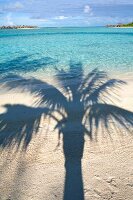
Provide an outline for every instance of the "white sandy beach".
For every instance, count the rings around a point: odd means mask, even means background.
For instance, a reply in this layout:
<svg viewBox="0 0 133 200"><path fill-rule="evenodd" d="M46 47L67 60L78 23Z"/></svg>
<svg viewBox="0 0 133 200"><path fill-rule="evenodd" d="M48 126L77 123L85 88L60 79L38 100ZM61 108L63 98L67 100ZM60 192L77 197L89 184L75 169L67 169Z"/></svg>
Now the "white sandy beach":
<svg viewBox="0 0 133 200"><path fill-rule="evenodd" d="M65 177L64 158L62 146L62 136L60 141L61 143L57 149L58 137L57 131L53 131L55 122L54 120L49 121L46 117L45 121L42 121L39 127L39 134L34 134L26 152L21 152L19 149L16 154L11 148L6 148L1 152L0 165L0 200L59 200L63 199L64 185ZM107 133L99 134L97 140L91 142L87 135L85 138L85 144L84 153L82 161L82 167L84 190L85 200L133 200L133 135L124 129L118 135L117 128L111 132L112 140ZM34 99L29 92L22 92L18 90L5 91L4 89L0 95L0 110L1 114L5 112L7 108L3 107L6 104L32 106L34 107ZM133 112L133 81L132 77L122 77L122 79L126 80L128 84L121 87L123 88L119 94L121 101L115 104L120 107ZM21 119L19 119L19 110L13 113L13 115L9 121L14 119L17 124L26 119L30 122L31 118L24 114L23 114ZM75 123L75 117L73 117L73 123ZM17 125L13 124L14 130ZM50 123L49 127L46 125Z"/></svg>
<svg viewBox="0 0 133 200"><path fill-rule="evenodd" d="M124 28L128 29L129 28L129 29L132 28L133 28L133 27L110 27L111 28L119 28L123 29Z"/></svg>
<svg viewBox="0 0 133 200"><path fill-rule="evenodd" d="M25 30L36 29L41 29L39 28L16 28L19 29Z"/></svg>

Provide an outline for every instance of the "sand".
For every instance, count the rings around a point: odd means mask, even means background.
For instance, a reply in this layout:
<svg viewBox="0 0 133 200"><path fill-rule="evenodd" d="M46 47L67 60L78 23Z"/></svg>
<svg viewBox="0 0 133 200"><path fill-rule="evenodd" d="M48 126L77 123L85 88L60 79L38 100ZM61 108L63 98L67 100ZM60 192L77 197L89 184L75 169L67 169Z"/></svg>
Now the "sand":
<svg viewBox="0 0 133 200"><path fill-rule="evenodd" d="M41 29L39 28L16 28L19 29L25 30L30 29Z"/></svg>
<svg viewBox="0 0 133 200"><path fill-rule="evenodd" d="M119 28L123 29L124 28L128 29L129 28L133 28L133 27L108 27L111 28Z"/></svg>
<svg viewBox="0 0 133 200"><path fill-rule="evenodd" d="M57 131L54 130L55 121L51 119L49 128L47 125L48 123L48 117L44 121L42 120L40 125L38 134L34 134L26 152L18 150L17 152L10 148L6 148L1 152L0 163L0 200L48 200L63 199L65 175L64 160L65 162L62 146L63 144L61 136L60 145L57 149L58 137ZM133 136L123 129L122 134L118 134L117 129L112 132L112 140L109 139L108 134L99 134L97 141L92 141L85 135L85 144L84 153L82 161L82 168L85 200L129 200L133 199ZM23 92L19 90L15 90L7 91L3 88L0 97L0 109L1 115L6 112L7 107L3 107L3 105L8 104L14 105L19 104L35 108L33 96L28 92ZM124 86L119 95L121 100L117 105L123 108L133 112L133 82L132 78L124 78L129 83ZM17 124L25 120L30 122L31 118L22 114L22 120L19 119L19 109L10 117L8 122L14 120ZM27 113L21 108L22 112Z"/></svg>

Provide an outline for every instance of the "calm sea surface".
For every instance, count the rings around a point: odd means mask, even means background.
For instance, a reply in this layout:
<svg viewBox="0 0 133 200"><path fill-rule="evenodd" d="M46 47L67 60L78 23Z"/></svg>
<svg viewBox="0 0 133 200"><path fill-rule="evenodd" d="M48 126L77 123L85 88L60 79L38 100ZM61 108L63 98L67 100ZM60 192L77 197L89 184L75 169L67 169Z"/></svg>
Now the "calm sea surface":
<svg viewBox="0 0 133 200"><path fill-rule="evenodd" d="M56 68L61 69L67 70L72 63L78 63L77 67L82 65L82 67L85 71L89 71L95 68L106 70L113 73L125 73L133 72L133 29L99 28L89 27L91 28L46 28L27 30L0 30L0 76L4 76L10 74L24 75L31 74L35 75L40 73L45 76L49 75L54 74Z"/></svg>

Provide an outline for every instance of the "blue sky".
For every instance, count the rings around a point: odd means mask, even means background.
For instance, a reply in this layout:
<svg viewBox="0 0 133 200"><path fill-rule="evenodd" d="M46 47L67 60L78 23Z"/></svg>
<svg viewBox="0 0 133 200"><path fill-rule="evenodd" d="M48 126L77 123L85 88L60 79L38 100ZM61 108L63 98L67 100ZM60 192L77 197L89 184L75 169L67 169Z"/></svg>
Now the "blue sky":
<svg viewBox="0 0 133 200"><path fill-rule="evenodd" d="M133 21L133 0L17 0L0 0L0 26L3 25L36 25L44 27L44 26L48 27L53 26L51 27L60 26L94 26L119 23L124 23Z"/></svg>

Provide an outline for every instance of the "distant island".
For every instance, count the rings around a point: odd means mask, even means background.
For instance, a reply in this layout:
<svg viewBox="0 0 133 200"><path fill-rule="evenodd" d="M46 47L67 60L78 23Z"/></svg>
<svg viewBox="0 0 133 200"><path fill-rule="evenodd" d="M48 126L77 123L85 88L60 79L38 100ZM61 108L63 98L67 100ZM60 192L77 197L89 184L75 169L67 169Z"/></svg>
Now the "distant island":
<svg viewBox="0 0 133 200"><path fill-rule="evenodd" d="M115 25L106 25L106 27L117 27L120 28L118 27L123 28L121 27L125 28L123 27L128 28L132 27L133 29L133 22L125 24L120 23Z"/></svg>
<svg viewBox="0 0 133 200"><path fill-rule="evenodd" d="M16 25L12 26L1 26L0 29L34 29L39 28L37 26L25 25L20 25L14 26Z"/></svg>

